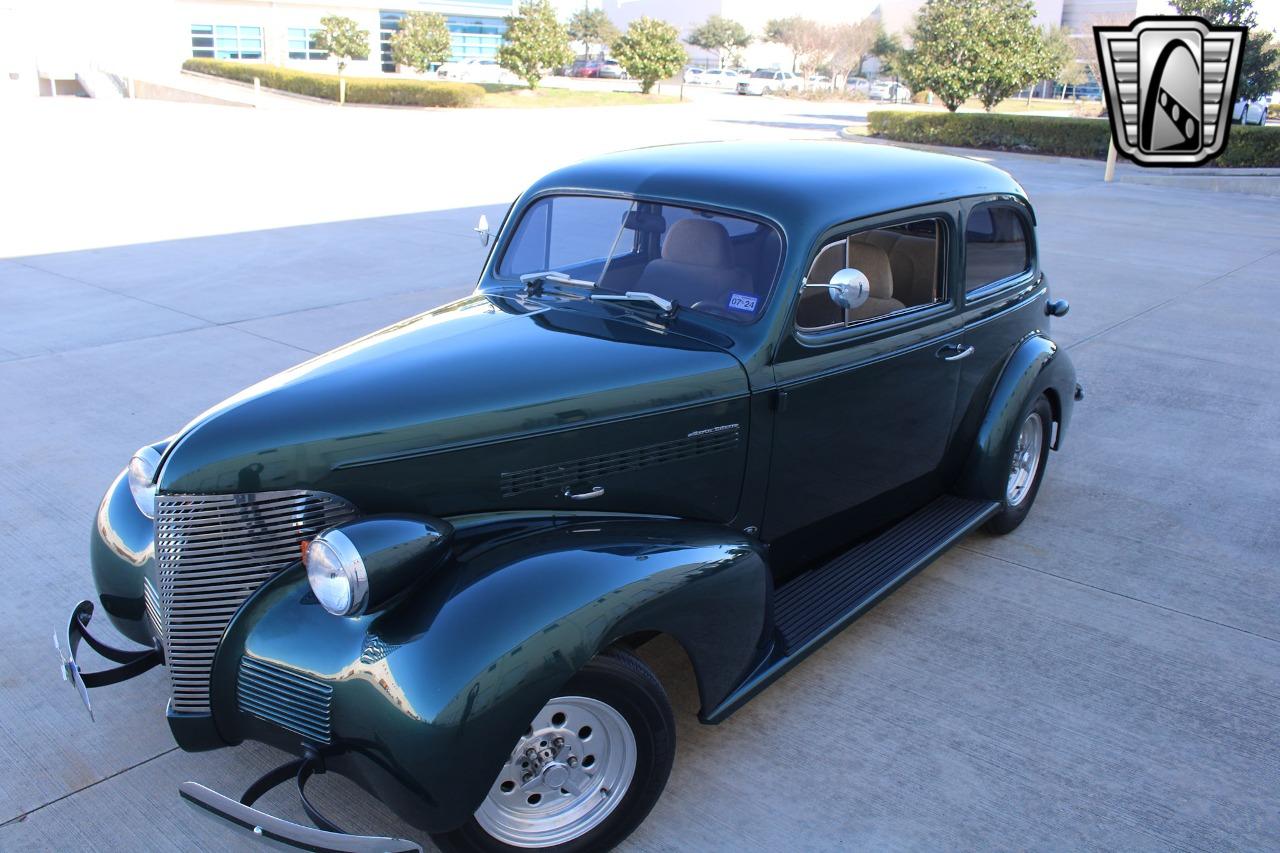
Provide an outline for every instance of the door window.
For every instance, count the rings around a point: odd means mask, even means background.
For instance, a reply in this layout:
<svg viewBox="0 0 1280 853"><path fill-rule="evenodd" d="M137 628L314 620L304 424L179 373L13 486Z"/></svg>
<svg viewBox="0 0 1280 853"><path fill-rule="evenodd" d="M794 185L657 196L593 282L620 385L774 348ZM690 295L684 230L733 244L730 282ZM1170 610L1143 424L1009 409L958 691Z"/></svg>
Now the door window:
<svg viewBox="0 0 1280 853"><path fill-rule="evenodd" d="M870 285L870 296L860 308L846 311L832 301L826 289L818 287L805 287L797 310L796 326L805 331L831 330L942 302L946 299L941 265L942 222L934 217L892 226L864 231L829 242L817 255L806 277L807 284L827 284L836 272L844 268L858 269L866 276Z"/></svg>
<svg viewBox="0 0 1280 853"><path fill-rule="evenodd" d="M967 218L965 234L965 276L966 292L971 292L992 283L1018 276L1030 270L1031 262L1029 233L1023 216L1013 207L1006 205L983 205L972 210Z"/></svg>

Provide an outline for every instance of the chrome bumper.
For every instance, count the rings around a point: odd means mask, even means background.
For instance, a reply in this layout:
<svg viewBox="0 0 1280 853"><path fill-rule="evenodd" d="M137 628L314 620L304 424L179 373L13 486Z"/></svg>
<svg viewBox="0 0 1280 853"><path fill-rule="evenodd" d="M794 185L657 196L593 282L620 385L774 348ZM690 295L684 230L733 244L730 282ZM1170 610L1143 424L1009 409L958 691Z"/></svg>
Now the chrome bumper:
<svg viewBox="0 0 1280 853"><path fill-rule="evenodd" d="M310 803L305 792L305 785L312 775L324 772L323 761L314 753L309 751L303 758L293 760L269 772L253 783L238 801L189 780L179 787L180 796L200 813L241 829L264 841L295 848L326 853L421 853L421 847L412 841L397 838L348 834L320 814ZM317 827L310 827L270 815L251 806L265 792L295 778L304 810Z"/></svg>
<svg viewBox="0 0 1280 853"><path fill-rule="evenodd" d="M89 631L88 626L94 612L94 604L84 599L72 610L65 633L65 647L57 632L54 633L54 645L60 659L62 677L73 684L93 720L93 712L88 690L130 679L164 663L164 655L159 646L132 651L115 648L93 636ZM76 657L82 639L101 656L120 665L95 672L82 672Z"/></svg>

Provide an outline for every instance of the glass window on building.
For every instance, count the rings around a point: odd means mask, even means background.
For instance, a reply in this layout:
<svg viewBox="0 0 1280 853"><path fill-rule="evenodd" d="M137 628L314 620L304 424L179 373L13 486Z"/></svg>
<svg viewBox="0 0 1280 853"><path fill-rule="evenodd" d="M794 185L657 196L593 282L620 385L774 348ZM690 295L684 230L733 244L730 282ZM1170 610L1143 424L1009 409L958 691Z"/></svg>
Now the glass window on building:
<svg viewBox="0 0 1280 853"><path fill-rule="evenodd" d="M262 27L251 26L196 24L191 27L192 56L199 58L262 60L264 53Z"/></svg>
<svg viewBox="0 0 1280 853"><path fill-rule="evenodd" d="M191 36L192 56L198 58L214 58L214 52L213 25L191 25Z"/></svg>
<svg viewBox="0 0 1280 853"><path fill-rule="evenodd" d="M450 62L465 59L494 59L505 32L505 21L501 18L482 18L466 16L446 16L446 22L452 36ZM406 12L398 10L380 10L380 48L382 71L393 74L397 69L392 55L390 41ZM491 2L505 4L506 0L480 0L480 2Z"/></svg>
<svg viewBox="0 0 1280 853"><path fill-rule="evenodd" d="M329 57L327 51L317 50L316 35L321 31L317 28L289 28L287 32L288 46L288 58L298 60L325 60Z"/></svg>

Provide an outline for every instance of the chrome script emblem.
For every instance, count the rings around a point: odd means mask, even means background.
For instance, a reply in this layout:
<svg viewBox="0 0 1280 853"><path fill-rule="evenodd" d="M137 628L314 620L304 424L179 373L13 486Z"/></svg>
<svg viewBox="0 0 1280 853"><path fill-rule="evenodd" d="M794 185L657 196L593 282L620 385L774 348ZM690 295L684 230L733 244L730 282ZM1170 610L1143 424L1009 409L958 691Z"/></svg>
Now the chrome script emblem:
<svg viewBox="0 0 1280 853"><path fill-rule="evenodd" d="M1197 17L1141 17L1127 27L1102 26L1093 28L1114 142L1122 153L1143 166L1196 166L1213 159L1225 148L1240 71L1240 56L1247 28L1236 26L1214 26Z"/></svg>

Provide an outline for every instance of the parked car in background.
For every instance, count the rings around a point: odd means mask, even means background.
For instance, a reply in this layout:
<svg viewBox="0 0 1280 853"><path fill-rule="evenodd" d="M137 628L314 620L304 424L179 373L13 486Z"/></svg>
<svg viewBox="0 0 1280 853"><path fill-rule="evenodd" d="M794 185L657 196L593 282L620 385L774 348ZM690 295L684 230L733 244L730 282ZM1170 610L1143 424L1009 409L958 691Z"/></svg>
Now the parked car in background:
<svg viewBox="0 0 1280 853"><path fill-rule="evenodd" d="M603 62L599 60L591 60L575 61L569 76L581 78L594 78L600 76L600 72Z"/></svg>
<svg viewBox="0 0 1280 853"><path fill-rule="evenodd" d="M628 79L629 75L617 60L611 59L606 59L600 65L597 72L597 76L601 78L614 79Z"/></svg>
<svg viewBox="0 0 1280 853"><path fill-rule="evenodd" d="M685 84L697 84L705 70L692 66L687 66L683 72L682 79Z"/></svg>
<svg viewBox="0 0 1280 853"><path fill-rule="evenodd" d="M1235 104L1233 108L1232 120L1244 124L1265 125L1267 120L1268 103L1266 99L1252 100L1241 98Z"/></svg>
<svg viewBox="0 0 1280 853"><path fill-rule="evenodd" d="M519 85L523 81L513 73L501 67L494 59L471 59L460 62L451 62L441 65L437 71L438 78L465 82Z"/></svg>
<svg viewBox="0 0 1280 853"><path fill-rule="evenodd" d="M911 90L903 84L890 80L883 79L875 81L869 88L869 99L894 103L909 103L912 95Z"/></svg>
<svg viewBox="0 0 1280 853"><path fill-rule="evenodd" d="M808 77L808 83L812 86L829 86L831 82L831 78L825 75L819 74L813 74Z"/></svg>
<svg viewBox="0 0 1280 853"><path fill-rule="evenodd" d="M869 96L871 84L867 78L850 74L846 79L846 86L849 91L861 93Z"/></svg>
<svg viewBox="0 0 1280 853"><path fill-rule="evenodd" d="M768 95L776 92L790 90L798 90L801 86L801 81L799 77L791 72L772 69L758 69L745 79L739 79L736 86L736 92L740 95Z"/></svg>
<svg viewBox="0 0 1280 853"><path fill-rule="evenodd" d="M701 85L719 88L734 88L738 80L738 74L732 70L726 69L711 69L704 72L697 81Z"/></svg>
<svg viewBox="0 0 1280 853"><path fill-rule="evenodd" d="M1008 534L1026 518L1082 394L1068 350L1053 341L1050 322L1069 308L1052 294L1038 258L1034 211L1021 186L1006 173L976 160L886 146L833 143L679 144L612 154L544 176L513 203L470 295L399 322L282 372L208 409L171 437L143 446L111 483L92 520L89 554L97 595L74 606L58 637L61 674L80 696L163 665L168 675L108 704L134 736L165 718L178 747L194 752L262 742L290 754L238 797L183 781L180 797L256 839L321 851L421 853L416 841L344 834L302 791L315 773L342 774L451 853L593 853L613 849L641 824L667 785L678 733L669 696L635 649L665 633L688 653L705 724L719 723L976 529ZM292 782L315 829L254 807L259 796ZM129 797L117 820L168 820L171 805ZM833 708L798 683L787 699L816 723ZM96 611L139 648L119 649L97 637ZM84 672L76 658L81 642L120 666ZM812 793L793 786L769 791L775 805L803 807ZM998 618L1005 606L973 600L972 618ZM779 761L797 757L784 743L771 746ZM907 629L913 606L892 615Z"/></svg>

